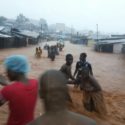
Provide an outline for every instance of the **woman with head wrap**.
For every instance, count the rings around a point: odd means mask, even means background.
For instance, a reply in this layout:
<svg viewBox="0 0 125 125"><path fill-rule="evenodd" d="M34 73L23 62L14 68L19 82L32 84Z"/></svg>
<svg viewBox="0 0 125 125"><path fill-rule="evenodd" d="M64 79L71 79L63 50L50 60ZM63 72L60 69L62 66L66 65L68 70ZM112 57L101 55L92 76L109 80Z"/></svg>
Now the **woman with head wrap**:
<svg viewBox="0 0 125 125"><path fill-rule="evenodd" d="M29 66L28 61L26 57L21 55L13 55L15 56L11 56L5 59L4 64L5 64L6 72L8 79L13 83L9 84L4 84L4 79L0 80L2 85L7 85L1 90L0 91L0 105L2 105L6 102L10 102L8 103L10 111L9 117L7 123L7 125L27 125L25 124L33 120L34 116L34 111L37 97L37 93L38 87L37 80L33 79L28 79L26 75L29 71ZM2 78L1 76L0 78Z"/></svg>

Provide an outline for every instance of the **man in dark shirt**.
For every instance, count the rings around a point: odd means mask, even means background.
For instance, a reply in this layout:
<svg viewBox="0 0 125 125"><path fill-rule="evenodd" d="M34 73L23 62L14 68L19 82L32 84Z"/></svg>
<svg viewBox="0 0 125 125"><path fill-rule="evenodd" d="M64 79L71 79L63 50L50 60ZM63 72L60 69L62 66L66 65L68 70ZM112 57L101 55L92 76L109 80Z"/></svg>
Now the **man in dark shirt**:
<svg viewBox="0 0 125 125"><path fill-rule="evenodd" d="M81 83L81 76L82 68L87 67L89 70L89 74L93 75L92 67L90 63L86 61L87 54L85 53L81 53L80 55L80 59L76 64L76 68L74 74L74 78L76 75L75 87L78 87ZM80 89L82 89L81 86Z"/></svg>

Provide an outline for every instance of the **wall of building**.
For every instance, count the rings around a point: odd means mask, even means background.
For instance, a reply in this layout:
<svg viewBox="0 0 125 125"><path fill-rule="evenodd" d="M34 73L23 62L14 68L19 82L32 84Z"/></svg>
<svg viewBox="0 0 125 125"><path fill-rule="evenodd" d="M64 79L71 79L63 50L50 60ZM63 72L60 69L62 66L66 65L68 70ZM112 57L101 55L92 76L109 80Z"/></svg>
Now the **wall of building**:
<svg viewBox="0 0 125 125"><path fill-rule="evenodd" d="M122 51L123 54L125 54L125 44L123 44Z"/></svg>
<svg viewBox="0 0 125 125"><path fill-rule="evenodd" d="M114 53L118 54L122 52L122 46L124 46L120 43L118 44L114 44L113 47L113 53Z"/></svg>

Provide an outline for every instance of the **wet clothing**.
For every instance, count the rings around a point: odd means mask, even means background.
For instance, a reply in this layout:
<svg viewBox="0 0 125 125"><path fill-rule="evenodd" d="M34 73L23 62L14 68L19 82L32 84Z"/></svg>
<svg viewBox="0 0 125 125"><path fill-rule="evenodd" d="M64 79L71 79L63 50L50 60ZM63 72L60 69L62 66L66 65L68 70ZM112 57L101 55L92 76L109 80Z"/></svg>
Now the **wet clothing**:
<svg viewBox="0 0 125 125"><path fill-rule="evenodd" d="M39 58L41 57L42 52L39 50L37 50L35 56Z"/></svg>
<svg viewBox="0 0 125 125"><path fill-rule="evenodd" d="M64 109L63 111L52 112L50 113L46 112L46 113L39 117L35 120L28 124L29 125L97 125L95 121L86 116L72 112L69 111Z"/></svg>
<svg viewBox="0 0 125 125"><path fill-rule="evenodd" d="M61 68L60 71L64 74L67 79L72 79L73 80L74 79L71 72L71 65L64 64Z"/></svg>
<svg viewBox="0 0 125 125"><path fill-rule="evenodd" d="M94 92L89 92L85 91L84 93L83 91L83 104L86 110L90 112L93 112L94 111L102 115L106 115L107 112L104 100L102 91Z"/></svg>
<svg viewBox="0 0 125 125"><path fill-rule="evenodd" d="M60 70L64 75L65 77L68 81L67 85L68 84L70 83L69 80L70 79L74 80L72 79L74 79L71 72L71 65L64 64L61 68ZM72 102L72 100L70 94L68 92L67 96L67 100L70 102Z"/></svg>
<svg viewBox="0 0 125 125"><path fill-rule="evenodd" d="M96 79L95 81L95 78L93 76L89 76L89 77L84 80L83 80L81 85L84 91L94 91L92 92L102 91L101 87L98 83Z"/></svg>
<svg viewBox="0 0 125 125"><path fill-rule="evenodd" d="M40 47L39 50L40 54L42 54L42 49Z"/></svg>
<svg viewBox="0 0 125 125"><path fill-rule="evenodd" d="M55 48L53 47L51 47L50 58L54 60L56 55Z"/></svg>
<svg viewBox="0 0 125 125"><path fill-rule="evenodd" d="M81 80L82 68L87 67L89 70L89 74L93 75L92 68L91 64L85 61L86 62L78 61L76 65L76 69L75 73L77 73L76 80L76 84L78 84L78 86L81 82Z"/></svg>
<svg viewBox="0 0 125 125"><path fill-rule="evenodd" d="M52 46L48 48L48 58L55 59L56 53L56 48Z"/></svg>
<svg viewBox="0 0 125 125"><path fill-rule="evenodd" d="M93 75L92 71L92 67L90 63L86 62L78 61L76 65L76 69L78 70L78 75L77 73L78 76L81 75L82 68L87 67L89 68L89 72L92 76Z"/></svg>
<svg viewBox="0 0 125 125"><path fill-rule="evenodd" d="M94 111L100 114L105 115L107 111L106 112L106 108L104 100L102 91L101 87L95 79L94 79L91 75L88 79L84 80L82 88L83 90L83 104L86 110L90 111L90 112Z"/></svg>
<svg viewBox="0 0 125 125"><path fill-rule="evenodd" d="M50 47L47 48L48 54L48 58L50 58L50 55L51 51Z"/></svg>
<svg viewBox="0 0 125 125"><path fill-rule="evenodd" d="M26 125L26 124L34 119L34 113L37 97L38 89L38 85L37 80L30 79L29 82L30 83L26 85L20 82L15 82L11 84L4 87L0 92L0 97L3 101L10 102L8 103L10 112L9 117L7 123L7 125Z"/></svg>

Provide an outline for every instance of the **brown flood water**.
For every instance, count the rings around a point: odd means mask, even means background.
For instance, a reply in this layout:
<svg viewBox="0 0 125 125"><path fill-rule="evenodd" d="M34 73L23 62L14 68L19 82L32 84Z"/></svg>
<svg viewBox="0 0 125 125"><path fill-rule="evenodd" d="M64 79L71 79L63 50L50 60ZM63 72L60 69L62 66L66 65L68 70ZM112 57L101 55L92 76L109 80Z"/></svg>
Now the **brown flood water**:
<svg viewBox="0 0 125 125"><path fill-rule="evenodd" d="M99 125L124 125L125 123L125 58L121 55L117 54L99 53L93 51L91 47L87 47L80 45L75 45L71 44L68 42L66 42L66 46L59 56L56 56L55 62L51 62L51 60L47 58L47 53L44 49L42 56L42 58L38 59L37 60L34 56L35 50L35 46L32 46L25 48L12 49L0 50L0 73L4 73L4 68L2 64L3 60L8 56L14 54L21 54L26 55L29 59L30 64L31 66L31 70L29 74L29 77L35 78L39 78L39 75L45 71L45 70L52 69L59 69L61 66L65 61L65 55L68 53L72 53L74 57L74 62L72 68L72 72L74 72L75 66L76 63L79 58L79 54L82 52L87 52L88 55L87 60L92 64L94 75L99 82L103 89L104 93L104 98L105 98L108 111L108 115L105 121L96 114L94 113L89 113L83 108L82 101L82 93L78 90L76 90L72 87L70 87L70 91L73 101L73 106L70 106L70 110L86 115L96 120L98 124ZM8 109L7 105L3 105L5 106L0 107L0 125L4 125L6 123L8 115ZM43 113L44 111L39 99L36 108L35 115L36 117Z"/></svg>

